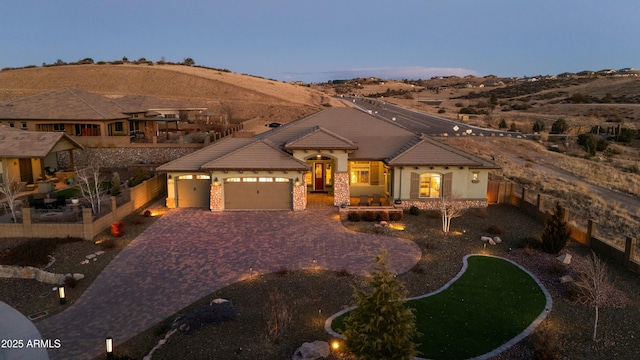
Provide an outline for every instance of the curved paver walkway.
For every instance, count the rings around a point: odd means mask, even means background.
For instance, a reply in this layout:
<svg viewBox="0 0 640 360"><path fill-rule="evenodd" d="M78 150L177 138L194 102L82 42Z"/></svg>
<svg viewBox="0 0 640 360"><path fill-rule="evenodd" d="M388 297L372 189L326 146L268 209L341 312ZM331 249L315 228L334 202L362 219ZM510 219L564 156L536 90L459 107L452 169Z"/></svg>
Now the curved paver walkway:
<svg viewBox="0 0 640 360"><path fill-rule="evenodd" d="M311 207L304 212L228 212L218 213L195 209L177 209L169 211L118 254L75 304L61 313L35 324L44 338L60 338L61 348L48 351L51 359L90 359L104 352L104 337L112 336L116 344L121 343L208 294L247 277L251 266L256 273L270 273L284 267L291 269L313 268L312 259L316 259L316 267L338 271L345 267L350 273L364 274L372 267L374 256L384 248L389 249L389 268L399 273L407 271L420 259L421 251L414 242L386 236L357 233L346 229L341 225L335 208L326 206Z"/></svg>

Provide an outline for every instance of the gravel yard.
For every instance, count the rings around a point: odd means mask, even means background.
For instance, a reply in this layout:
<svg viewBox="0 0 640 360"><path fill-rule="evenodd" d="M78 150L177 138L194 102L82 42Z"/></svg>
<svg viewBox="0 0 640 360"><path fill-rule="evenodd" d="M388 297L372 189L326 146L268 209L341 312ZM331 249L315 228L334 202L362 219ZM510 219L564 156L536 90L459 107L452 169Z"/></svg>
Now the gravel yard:
<svg viewBox="0 0 640 360"><path fill-rule="evenodd" d="M422 260L411 271L397 276L405 283L410 296L431 292L441 287L461 270L463 256L470 253L485 253L508 258L522 265L538 277L552 294L554 305L545 327L544 338L557 340L559 358L598 358L635 359L640 358L640 350L637 345L640 334L640 276L609 263L611 289L608 303L600 310L599 341L591 341L594 312L592 308L575 303L570 296L569 286L558 283L559 276L572 273L576 262L583 261L589 250L572 241L564 251L573 255L572 265L561 265L553 256L518 248L519 239L538 236L543 226L513 207L493 204L486 211L472 210L453 220L450 234L441 233L440 217L423 212L417 216L406 213L401 223L407 227L404 231L384 228L384 234L412 239L423 251ZM353 286L361 286L362 279L347 272L309 271L293 271L283 268L276 273L255 277L216 291L180 312L185 314L218 298L229 299L239 311L237 320L205 326L189 333L178 332L171 336L163 347L153 353L153 359L191 359L214 358L237 359L288 359L304 341L332 340L324 330L324 322L330 315L352 304ZM0 279L0 299L27 315L44 310L54 313L61 310L51 286L31 280L16 280ZM73 242L59 246L54 254L56 261L49 271L64 272L84 272L86 277L69 294L71 303L117 252L117 248L109 249L94 263L79 265L86 255L105 247L88 242ZM171 317L115 348L116 352L141 360L169 330L175 317ZM529 337L500 355L496 359L530 359L535 343ZM133 217L126 220L124 244L152 222L154 218ZM274 296L276 291L282 309L288 314L276 337L269 323L273 318ZM493 225L501 228L502 244L485 248L479 238ZM374 223L344 221L344 227L376 236ZM3 248L16 244L3 241ZM105 240L111 235L103 234Z"/></svg>

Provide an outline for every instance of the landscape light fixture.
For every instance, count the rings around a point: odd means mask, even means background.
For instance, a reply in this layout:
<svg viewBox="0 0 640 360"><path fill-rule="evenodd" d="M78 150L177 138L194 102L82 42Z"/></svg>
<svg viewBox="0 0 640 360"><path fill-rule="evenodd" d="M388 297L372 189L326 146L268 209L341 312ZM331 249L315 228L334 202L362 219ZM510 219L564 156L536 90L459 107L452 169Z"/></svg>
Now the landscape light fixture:
<svg viewBox="0 0 640 360"><path fill-rule="evenodd" d="M60 286L58 287L58 291L59 301L61 305L67 304L66 303L65 289L64 286Z"/></svg>
<svg viewBox="0 0 640 360"><path fill-rule="evenodd" d="M105 339L105 343L106 349L107 359L112 359L113 357L113 338L110 336Z"/></svg>
<svg viewBox="0 0 640 360"><path fill-rule="evenodd" d="M332 342L331 346L334 351L337 351L338 350L340 346L339 341L336 340L332 341Z"/></svg>

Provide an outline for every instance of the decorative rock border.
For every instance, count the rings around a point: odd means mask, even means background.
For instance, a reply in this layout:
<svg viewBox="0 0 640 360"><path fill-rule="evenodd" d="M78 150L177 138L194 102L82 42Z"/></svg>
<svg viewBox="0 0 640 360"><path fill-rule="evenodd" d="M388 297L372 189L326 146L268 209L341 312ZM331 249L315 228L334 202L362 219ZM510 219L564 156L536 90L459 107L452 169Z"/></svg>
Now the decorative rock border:
<svg viewBox="0 0 640 360"><path fill-rule="evenodd" d="M40 282L59 285L64 283L66 277L71 276L77 280L84 278L84 275L79 273L71 275L69 274L60 274L48 272L35 267L27 266L22 267L20 266L14 266L0 265L0 278L32 279L34 279Z"/></svg>

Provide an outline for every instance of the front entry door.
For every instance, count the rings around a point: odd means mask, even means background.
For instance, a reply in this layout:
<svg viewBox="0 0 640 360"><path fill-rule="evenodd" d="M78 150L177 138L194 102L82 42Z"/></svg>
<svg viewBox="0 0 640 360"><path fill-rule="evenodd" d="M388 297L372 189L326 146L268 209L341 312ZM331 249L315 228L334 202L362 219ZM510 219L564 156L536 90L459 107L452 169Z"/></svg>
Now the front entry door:
<svg viewBox="0 0 640 360"><path fill-rule="evenodd" d="M314 163L314 191L323 191L324 189L324 177L325 179L324 163Z"/></svg>

